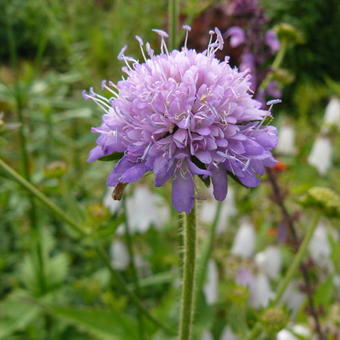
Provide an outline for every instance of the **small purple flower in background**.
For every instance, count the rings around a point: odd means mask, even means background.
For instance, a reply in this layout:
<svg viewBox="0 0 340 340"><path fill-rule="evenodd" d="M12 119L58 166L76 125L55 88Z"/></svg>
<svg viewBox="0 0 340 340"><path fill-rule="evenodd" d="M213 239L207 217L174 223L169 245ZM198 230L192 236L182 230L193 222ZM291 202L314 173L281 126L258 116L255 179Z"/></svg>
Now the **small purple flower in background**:
<svg viewBox="0 0 340 340"><path fill-rule="evenodd" d="M252 84L251 88L256 94L256 98L265 104L267 95L278 98L282 95L275 81L270 82L267 89L259 91L258 87L265 78L270 69L265 64L266 60L277 52L280 47L280 43L276 34L274 31L265 29L268 21L263 10L259 5L257 0L233 0L229 2L227 11L230 16L239 18L242 23L242 27L236 26L232 26L225 32L224 37L228 39L232 48L241 48L242 50L239 62L240 70L244 71L248 69L252 76Z"/></svg>
<svg viewBox="0 0 340 340"><path fill-rule="evenodd" d="M258 175L264 175L265 168L276 164L271 152L277 142L276 129L272 126L264 126L263 121L270 115L270 111L261 109L261 103L254 99L250 91L251 77L247 72L240 72L229 65L227 58L222 62L215 58L216 51L223 48L223 39L219 30L209 31L210 41L206 50L201 53L188 49L186 45L180 50L168 51L166 43L167 33L160 30L154 30L161 38L161 53L157 56L148 43L144 44L140 37L136 37L139 43L144 61L140 63L136 60L125 55L126 46L117 57L125 63L123 71L127 76L116 84L104 81L101 87L111 93L111 98L107 98L92 91L84 92L84 98L94 100L105 112L100 126L91 130L99 134L97 145L89 154L89 162L119 152L120 158L107 179L107 186L115 186L121 183L137 182L148 170L155 174L155 186L161 186L172 179L172 198L175 209L180 212L190 212L194 204L195 188L193 175L212 181L214 197L218 200L224 200L227 193L227 172L247 187L256 187L259 183ZM184 26L187 36L191 27Z"/></svg>

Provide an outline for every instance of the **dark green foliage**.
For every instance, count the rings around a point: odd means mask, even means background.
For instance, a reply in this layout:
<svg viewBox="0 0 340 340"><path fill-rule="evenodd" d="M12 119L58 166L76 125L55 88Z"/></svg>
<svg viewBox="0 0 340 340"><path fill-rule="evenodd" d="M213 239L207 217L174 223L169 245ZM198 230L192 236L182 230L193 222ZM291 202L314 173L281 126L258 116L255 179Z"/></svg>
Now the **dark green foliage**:
<svg viewBox="0 0 340 340"><path fill-rule="evenodd" d="M33 0L15 0L11 1L1 0L0 23L0 39L2 48L0 50L0 61L9 63L11 56L11 43L15 51L16 55L20 56L20 58L31 59L35 57L39 54L44 53L47 57L48 62L54 64L59 64L65 60L66 56L66 46L57 31L53 21L56 18L52 18L48 6L48 2L44 0L39 1Z"/></svg>
<svg viewBox="0 0 340 340"><path fill-rule="evenodd" d="M264 0L265 7L268 9L268 14L274 24L285 22L294 26L302 32L304 36L305 43L295 47L288 52L284 65L294 72L296 79L296 84L306 79L316 82L324 81L325 76L340 81L340 51L339 47L340 41L340 2L337 0L310 0L306 1L294 0Z"/></svg>
<svg viewBox="0 0 340 340"><path fill-rule="evenodd" d="M140 184L129 184L124 193L127 205L138 187L147 187L158 194L157 209L170 209L170 218L160 226L151 224L148 230L136 230L136 225L149 215L136 204L128 211L104 206L103 197L107 201L105 178L121 154L116 153L103 158L106 162L86 163L88 152L95 144L96 135L90 133L90 126L99 126L101 111L95 105L82 99L81 90L90 84L99 89L101 79L117 81L121 76L122 63L115 58L122 46L129 44L128 54L140 59L141 55L134 34L141 35L158 52L158 38L150 29L157 27L166 29L166 1L108 0L0 0L0 157L22 174L18 106L22 109L32 183L88 234L82 237L72 231L67 223L36 199L36 223L30 219L30 195L4 171L0 170L0 339L13 340L45 340L140 339L136 306L126 293L125 288L136 291L131 263L117 271L126 280L126 287L110 271L110 258L107 264L97 253L95 246L100 246L109 257L112 242L126 242L123 223L128 219L130 223L132 244L139 267L140 299L153 316L175 331L179 315L180 235L177 224L179 218L171 209L171 195L170 184L160 188L154 188L153 175L145 176ZM302 1L292 0L266 1L275 23L288 22L300 29L305 36L306 44L293 46L283 64L295 73L296 82L287 86L291 101L285 93L283 102L298 103L290 111L294 117L290 122L296 129L296 155L278 157L287 164L287 169L276 174L288 209L296 221L298 234L302 239L309 221L309 213L295 203L311 186L324 186L340 192L340 155L335 152L333 165L326 176L321 176L307 162L309 153L322 124L321 118L329 93L340 95L340 66L338 53L340 30L339 5L337 0ZM262 309L249 306L251 292L247 287L236 286L234 276L238 268L246 268L254 274L263 273L254 260L257 254L272 245L281 250L283 264L278 277L270 279L270 287L275 290L293 259L294 253L289 245L278 242L277 233L282 224L282 216L265 176L262 185L256 189L245 188L231 179L227 206L223 206L210 257L215 261L219 281L217 302L209 305L201 298L196 311L195 339L201 339L204 332L210 331L217 340L228 325L241 339L260 317ZM330 269L311 263L310 274L314 287L316 304L325 313L321 317L325 326L336 324L331 313L339 308L339 295L335 282L340 273L339 259L340 255L338 220L324 220L329 223ZM206 253L202 247L210 238L211 223L205 215L217 210L206 187L210 179L201 177L202 182L197 180L199 256ZM250 219L256 231L256 248L251 258L243 259L231 254L233 240L244 218ZM174 340L143 316L145 336L143 340ZM304 304L291 321L313 328L311 316ZM43 272L41 281L36 252L38 238L42 245ZM196 12L209 2L188 0L182 3ZM339 132L329 133L335 151L340 148ZM273 111L274 118L279 113L287 119L287 115L278 104ZM293 279L302 287L301 272L296 272ZM201 170L206 167L194 156L192 160ZM272 124L280 126L280 119L275 118ZM271 333L260 339L274 339ZM232 194L235 199L235 209L231 206ZM328 88L319 83L326 79Z"/></svg>

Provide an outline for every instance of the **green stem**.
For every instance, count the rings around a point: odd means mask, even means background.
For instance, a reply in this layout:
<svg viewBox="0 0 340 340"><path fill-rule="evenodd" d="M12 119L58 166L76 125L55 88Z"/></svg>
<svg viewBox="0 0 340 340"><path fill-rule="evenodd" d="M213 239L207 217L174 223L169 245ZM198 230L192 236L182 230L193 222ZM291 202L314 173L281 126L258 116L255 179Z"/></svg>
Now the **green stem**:
<svg viewBox="0 0 340 340"><path fill-rule="evenodd" d="M11 177L38 199L58 217L71 227L75 231L80 235L86 237L90 235L84 228L74 221L68 216L54 203L44 194L35 187L8 165L0 158L0 167L5 173ZM134 293L127 288L127 284L119 272L118 272L112 268L110 259L101 245L95 244L94 246L98 254L106 266L113 278L117 280L118 283L129 297L132 302L139 308L150 321L170 334L174 334L174 331L153 317Z"/></svg>
<svg viewBox="0 0 340 340"><path fill-rule="evenodd" d="M316 213L312 221L312 223L308 230L302 243L299 248L297 253L294 258L283 280L280 284L276 293L276 295L272 303L275 305L279 303L294 274L301 263L304 256L306 252L311 239L318 224L320 219L320 213Z"/></svg>
<svg viewBox="0 0 340 340"><path fill-rule="evenodd" d="M195 205L191 212L185 215L183 235L184 241L183 243L184 247L184 256L183 260L184 264L183 272L182 285L181 308L180 313L179 336L179 340L190 340L192 335L192 330L195 308L195 291L196 287L195 282L195 271L196 249L196 222Z"/></svg>
<svg viewBox="0 0 340 340"><path fill-rule="evenodd" d="M178 216L177 232L179 254L178 261L178 265L179 275L182 280L183 270L183 255L182 250L184 245L183 244L183 239L182 235L184 228L185 213L179 213Z"/></svg>
<svg viewBox="0 0 340 340"><path fill-rule="evenodd" d="M289 267L287 272L284 278L281 282L276 293L275 297L269 306L273 307L279 304L282 297L294 275L301 263L306 252L311 239L319 222L320 218L320 212L316 213L308 230L292 262ZM259 334L260 334L262 329L261 325L258 321L252 330L244 340L248 340L257 339Z"/></svg>
<svg viewBox="0 0 340 340"><path fill-rule="evenodd" d="M39 282L40 288L40 293L44 292L46 288L46 281L45 283L43 252L41 242L41 231L37 220L36 207L34 196L30 194L28 194L29 201L30 205L29 212L30 224L32 232L32 253L33 261ZM29 160L27 146L27 141L25 131L26 124L25 123L23 112L21 94L21 89L17 83L15 91L16 104L17 108L18 119L20 123L19 132L19 142L20 148L22 169L23 175L27 181L31 182L31 177Z"/></svg>
<svg viewBox="0 0 340 340"><path fill-rule="evenodd" d="M274 60L271 68L273 71L277 70L280 66L283 60L287 50L287 41L285 40L283 40L281 44L281 47ZM273 77L273 72L270 72L266 77L261 84L259 88L259 90L265 90L269 84Z"/></svg>
<svg viewBox="0 0 340 340"><path fill-rule="evenodd" d="M125 218L124 222L126 243L128 250L130 260L132 276L134 289L139 300L141 296L140 287L137 269L135 261L135 256L133 247L133 243L130 231L129 221L128 216L125 197L123 197L122 202ZM141 339L145 339L143 319L142 312L141 314L139 308L138 311L138 324L140 337Z"/></svg>
<svg viewBox="0 0 340 340"><path fill-rule="evenodd" d="M83 236L87 236L89 234L85 230L69 217L54 203L44 194L40 191L23 177L8 165L0 158L0 166L5 172L22 186L30 193L39 200L53 212L57 216L65 222L74 230L79 234Z"/></svg>
<svg viewBox="0 0 340 340"><path fill-rule="evenodd" d="M168 5L168 12L169 32L170 36L169 43L169 47L170 51L177 48L177 28L178 8L178 0L169 0Z"/></svg>

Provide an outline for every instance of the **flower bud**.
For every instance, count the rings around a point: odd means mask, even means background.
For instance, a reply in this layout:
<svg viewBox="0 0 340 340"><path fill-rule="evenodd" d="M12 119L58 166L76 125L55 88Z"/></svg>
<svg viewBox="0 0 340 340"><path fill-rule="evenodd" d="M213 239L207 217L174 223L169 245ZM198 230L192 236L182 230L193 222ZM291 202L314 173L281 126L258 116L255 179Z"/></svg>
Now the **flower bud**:
<svg viewBox="0 0 340 340"><path fill-rule="evenodd" d="M274 30L277 34L279 38L280 42L285 40L290 43L295 44L299 44L304 43L304 38L302 32L298 30L298 29L291 25L286 23L282 23L276 26L275 26Z"/></svg>
<svg viewBox="0 0 340 340"><path fill-rule="evenodd" d="M314 187L309 189L307 193L299 202L306 207L317 208L321 209L324 214L329 217L340 217L340 198L338 194L332 190L328 188L324 187Z"/></svg>
<svg viewBox="0 0 340 340"><path fill-rule="evenodd" d="M110 216L109 211L105 206L100 203L95 203L87 206L86 210L90 221L90 224L95 225L99 225L106 221L109 217Z"/></svg>
<svg viewBox="0 0 340 340"><path fill-rule="evenodd" d="M289 84L293 82L295 77L293 73L285 69L279 68L275 69L273 69L272 72L273 80L275 80L284 86Z"/></svg>
<svg viewBox="0 0 340 340"><path fill-rule="evenodd" d="M67 165L65 162L61 161L54 161L47 164L44 169L44 173L45 177L50 178L58 178L62 177L65 173L67 169Z"/></svg>
<svg viewBox="0 0 340 340"><path fill-rule="evenodd" d="M260 318L260 320L265 330L269 333L275 333L279 331L285 327L288 321L288 316L286 312L281 308L269 308L265 310L264 311Z"/></svg>
<svg viewBox="0 0 340 340"><path fill-rule="evenodd" d="M249 291L246 286L236 285L231 289L230 293L229 298L233 305L243 305L248 301L249 297Z"/></svg>

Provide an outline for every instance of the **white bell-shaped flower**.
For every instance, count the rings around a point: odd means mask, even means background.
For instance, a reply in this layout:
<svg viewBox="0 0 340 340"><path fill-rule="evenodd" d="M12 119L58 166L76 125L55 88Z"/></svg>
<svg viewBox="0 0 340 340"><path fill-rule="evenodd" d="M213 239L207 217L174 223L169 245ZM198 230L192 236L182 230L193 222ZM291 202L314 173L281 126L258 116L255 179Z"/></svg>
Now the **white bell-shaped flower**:
<svg viewBox="0 0 340 340"><path fill-rule="evenodd" d="M250 305L256 308L268 306L269 301L274 295L274 294L271 288L270 283L266 275L262 273L260 273L255 276L254 281L251 285L250 288Z"/></svg>
<svg viewBox="0 0 340 340"><path fill-rule="evenodd" d="M309 329L304 326L300 325L295 325L290 328L290 330L284 329L280 331L277 335L276 340L298 340L302 338L305 339L311 339L311 333Z"/></svg>
<svg viewBox="0 0 340 340"><path fill-rule="evenodd" d="M151 270L149 262L140 254L136 254L134 257L135 264L138 272L139 276L143 277L147 276L151 274Z"/></svg>
<svg viewBox="0 0 340 340"><path fill-rule="evenodd" d="M243 219L241 224L235 236L231 251L232 254L245 258L249 258L254 254L255 248L255 244L256 236L254 228L248 219Z"/></svg>
<svg viewBox="0 0 340 340"><path fill-rule="evenodd" d="M146 185L137 185L132 195L127 197L126 202L128 220L131 232L146 232L150 226L153 225L158 229L164 227L169 220L170 214L169 209L166 204L164 199L159 195L150 190ZM103 203L112 213L117 212L121 205L121 201L116 201L112 199L112 189L109 189L104 198ZM123 234L124 230L123 226L120 226L117 231L118 234Z"/></svg>
<svg viewBox="0 0 340 340"><path fill-rule="evenodd" d="M325 175L328 171L329 169L332 165L332 147L331 142L328 137L320 136L315 141L308 159L309 164L315 167L321 175Z"/></svg>
<svg viewBox="0 0 340 340"><path fill-rule="evenodd" d="M209 331L206 331L203 333L202 340L213 340L213 336L212 335Z"/></svg>
<svg viewBox="0 0 340 340"><path fill-rule="evenodd" d="M147 186L141 185L136 187L134 192L132 196L127 200L127 208L130 226L133 231L145 232L152 224L157 228L162 228L167 222L169 218L169 210L166 205L162 197L152 192Z"/></svg>
<svg viewBox="0 0 340 340"><path fill-rule="evenodd" d="M113 188L111 187L110 186L107 190L103 199L103 204L112 214L116 213L119 209L121 205L121 201L115 200L112 198Z"/></svg>
<svg viewBox="0 0 340 340"><path fill-rule="evenodd" d="M121 241L119 240L115 240L111 243L110 252L111 264L114 269L123 270L127 268L129 264L130 260L127 248L125 244Z"/></svg>
<svg viewBox="0 0 340 340"><path fill-rule="evenodd" d="M217 302L218 302L218 284L219 280L218 269L216 264L214 260L209 260L207 270L207 278L206 282L204 286L204 292L206 300L208 304L213 304Z"/></svg>
<svg viewBox="0 0 340 340"><path fill-rule="evenodd" d="M296 153L295 138L295 131L293 127L289 125L283 125L283 126L279 128L278 135L278 143L276 147L276 151L284 155L293 155Z"/></svg>
<svg viewBox="0 0 340 340"><path fill-rule="evenodd" d="M257 253L255 257L255 261L258 266L270 279L274 279L277 278L280 272L282 264L282 258L280 249L276 246L268 246L264 251Z"/></svg>
<svg viewBox="0 0 340 340"><path fill-rule="evenodd" d="M300 284L299 282L294 280L290 282L286 290L283 295L281 300L288 308L294 312L298 311L301 305L305 300L306 299L306 295L304 293L303 294L299 288Z"/></svg>
<svg viewBox="0 0 340 340"><path fill-rule="evenodd" d="M219 218L217 223L216 232L218 235L226 231L229 223L229 219L236 214L237 211L235 206L234 191L230 185L228 188L228 193L226 199L219 204L223 204L222 205ZM212 224L217 210L217 206L218 202L214 199L209 200L204 200L199 210L199 215L200 221L205 224L210 225ZM212 196L212 187L211 189L211 198Z"/></svg>
<svg viewBox="0 0 340 340"><path fill-rule="evenodd" d="M331 269L332 265L330 258L331 252L331 246L328 237L327 228L323 223L319 223L317 227L309 244L309 252L311 257L315 263L324 268Z"/></svg>
<svg viewBox="0 0 340 340"><path fill-rule="evenodd" d="M231 327L225 327L221 335L220 340L239 340L239 338L234 334L230 328Z"/></svg>
<svg viewBox="0 0 340 340"><path fill-rule="evenodd" d="M340 99L333 96L326 107L324 119L324 124L327 126L336 126L340 128Z"/></svg>

